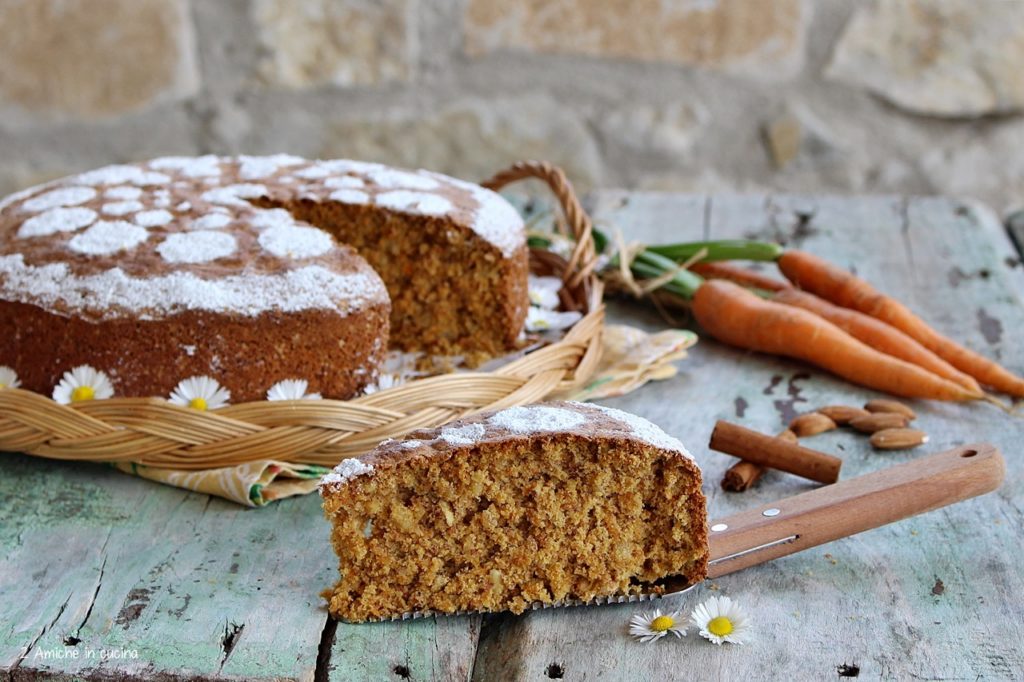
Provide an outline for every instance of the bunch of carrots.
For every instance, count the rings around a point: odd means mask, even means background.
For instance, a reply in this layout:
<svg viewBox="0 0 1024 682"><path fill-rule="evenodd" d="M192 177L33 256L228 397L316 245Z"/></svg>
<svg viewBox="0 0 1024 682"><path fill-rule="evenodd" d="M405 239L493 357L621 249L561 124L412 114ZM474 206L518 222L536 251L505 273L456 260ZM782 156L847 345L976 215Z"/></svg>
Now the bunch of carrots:
<svg viewBox="0 0 1024 682"><path fill-rule="evenodd" d="M737 347L806 361L860 385L903 397L953 401L990 400L982 385L1017 398L1024 398L1024 378L937 332L902 303L876 290L870 283L812 254L797 250L784 250L777 245L739 239L646 247L628 264L635 277L649 279L669 277L660 288L688 301L696 321L714 338ZM774 261L787 280L776 279L727 262L733 260ZM608 243L604 235L596 235L599 246ZM695 265L679 267L695 260Z"/></svg>

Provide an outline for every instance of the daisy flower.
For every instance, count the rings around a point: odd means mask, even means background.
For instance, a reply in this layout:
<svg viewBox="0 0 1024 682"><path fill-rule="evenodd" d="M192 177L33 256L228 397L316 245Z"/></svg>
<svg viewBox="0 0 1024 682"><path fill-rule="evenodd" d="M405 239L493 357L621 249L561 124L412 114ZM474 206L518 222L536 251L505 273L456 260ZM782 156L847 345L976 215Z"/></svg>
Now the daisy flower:
<svg viewBox="0 0 1024 682"><path fill-rule="evenodd" d="M63 404L68 404L96 399L107 399L113 396L113 386L107 374L87 365L81 365L65 373L59 383L54 389L52 396L54 401Z"/></svg>
<svg viewBox="0 0 1024 682"><path fill-rule="evenodd" d="M169 399L171 403L203 411L217 409L227 404L230 399L230 391L222 386L213 378L206 376L194 376L181 381L172 392Z"/></svg>
<svg viewBox="0 0 1024 682"><path fill-rule="evenodd" d="M551 310L557 308L560 303L558 293L562 287L562 280L556 277L528 275L528 296L531 304L541 308Z"/></svg>
<svg viewBox="0 0 1024 682"><path fill-rule="evenodd" d="M630 623L629 634L643 642L650 642L661 638L671 632L677 637L686 636L686 625L678 611L663 614L659 608L651 613L647 614L639 614L632 617Z"/></svg>
<svg viewBox="0 0 1024 682"><path fill-rule="evenodd" d="M400 385L398 376L393 374L381 374L374 383L366 385L363 389L363 394L368 395L373 393Z"/></svg>
<svg viewBox="0 0 1024 682"><path fill-rule="evenodd" d="M525 325L526 330L533 332L552 330L562 330L571 327L583 316L577 311L561 312L532 306L528 309Z"/></svg>
<svg viewBox="0 0 1024 682"><path fill-rule="evenodd" d="M691 621L694 626L699 629L699 634L717 645L727 642L739 644L744 642L750 628L750 622L748 617L740 607L728 597L724 596L720 597L716 596L697 606L691 614Z"/></svg>
<svg viewBox="0 0 1024 682"><path fill-rule="evenodd" d="M321 399L320 393L307 393L308 385L308 381L300 379L287 379L275 383L267 392L267 401L292 400L317 400Z"/></svg>
<svg viewBox="0 0 1024 682"><path fill-rule="evenodd" d="M15 371L11 368L6 366L0 366L0 389L9 388L17 388L20 386L20 382Z"/></svg>

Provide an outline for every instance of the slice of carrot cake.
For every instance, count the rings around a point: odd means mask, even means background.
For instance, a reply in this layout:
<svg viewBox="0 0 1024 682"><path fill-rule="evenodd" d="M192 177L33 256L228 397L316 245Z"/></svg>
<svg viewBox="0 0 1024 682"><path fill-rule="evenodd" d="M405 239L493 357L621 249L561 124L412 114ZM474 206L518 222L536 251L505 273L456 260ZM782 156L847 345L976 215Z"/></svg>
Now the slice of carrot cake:
<svg viewBox="0 0 1024 682"><path fill-rule="evenodd" d="M350 621L381 619L423 610L451 613L469 610L522 612L535 602L546 603L628 594L672 575L696 581L705 577L708 552L705 503L698 466L680 442L643 418L607 407L563 402L512 408L475 415L437 429L418 432L403 441L387 440L365 456L344 461L322 480L320 488L326 516L333 523L332 542L339 557L341 580L326 595L332 615Z"/></svg>

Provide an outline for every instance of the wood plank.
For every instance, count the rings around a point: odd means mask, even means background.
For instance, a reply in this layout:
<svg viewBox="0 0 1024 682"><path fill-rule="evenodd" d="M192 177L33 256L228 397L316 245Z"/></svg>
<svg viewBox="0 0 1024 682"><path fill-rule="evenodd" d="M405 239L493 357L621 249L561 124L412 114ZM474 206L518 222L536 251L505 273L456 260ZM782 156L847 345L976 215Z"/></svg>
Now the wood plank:
<svg viewBox="0 0 1024 682"><path fill-rule="evenodd" d="M328 666L328 679L341 681L402 679L462 682L470 679L480 627L480 615L455 618L430 618L391 623L354 624L338 623L335 641Z"/></svg>
<svg viewBox="0 0 1024 682"><path fill-rule="evenodd" d="M1019 678L1024 672L1024 660L1017 644L1023 634L1019 604L1005 597L1024 588L1020 564L1022 468L1014 452L1023 433L1020 424L986 405L953 406L918 403L919 426L931 434L930 452L984 437L1002 446L1010 463L1008 479L1001 492L728 576L681 599L663 601L662 607L689 609L711 594L729 594L750 609L758 628L756 639L744 647L714 647L696 637L647 645L631 642L625 634L630 615L644 609L630 605L531 613L483 628L474 679L543 679L555 663L565 679L648 679L677 677L681 660L701 678L763 679L765 672L800 680L836 676L838 665L857 665L868 678ZM883 288L908 300L948 333L960 335L956 315L944 314L946 286L925 266L934 256L918 249L917 233L928 225L930 241L950 245L952 261L967 272L997 267L1011 252L1005 237L983 212L958 216L954 202L905 201L897 197L715 197L707 224L709 237L767 236L807 248L856 269ZM732 419L766 432L777 430L791 413L827 403L859 404L876 395L801 364L734 350L703 337L675 378L607 403L648 416L688 444L703 467L712 516L721 516L805 490L810 484L788 475L769 472L755 489L742 494L724 494L717 485L732 459L705 449L715 419ZM844 457L844 478L915 458L917 453L873 453L863 437L842 430L807 440L807 445ZM1024 330L1024 306L1004 295L1009 282L1002 275L978 279L955 305L982 301L1008 330ZM623 224L646 225L693 199L650 195L644 204L631 202L617 216ZM1003 343L1003 360L1017 368L1024 362L1020 344ZM636 318L625 306L612 306L612 317ZM964 230L963 219L975 222L974 229ZM644 312L646 323L656 325L656 318Z"/></svg>
<svg viewBox="0 0 1024 682"><path fill-rule="evenodd" d="M0 497L6 498L14 488L35 492L52 485L67 502L63 516L40 525L38 518L55 515L43 504L39 513L11 515L20 528L21 544L4 542L8 551L0 574L12 577L1 588L7 606L9 594L30 604L5 614L4 665L11 666L11 650L24 652L17 671L78 678L171 676L207 678L225 676L252 679L312 679L316 668L317 643L327 617L317 593L334 579L334 561L324 549L328 532L315 497L288 500L255 512L218 499L126 477L105 467L56 463L5 455ZM24 589L24 576L38 574L43 581L38 592ZM48 615L51 625L39 636L25 640ZM64 610L49 602L67 599ZM46 603L36 607L30 602L42 598Z"/></svg>

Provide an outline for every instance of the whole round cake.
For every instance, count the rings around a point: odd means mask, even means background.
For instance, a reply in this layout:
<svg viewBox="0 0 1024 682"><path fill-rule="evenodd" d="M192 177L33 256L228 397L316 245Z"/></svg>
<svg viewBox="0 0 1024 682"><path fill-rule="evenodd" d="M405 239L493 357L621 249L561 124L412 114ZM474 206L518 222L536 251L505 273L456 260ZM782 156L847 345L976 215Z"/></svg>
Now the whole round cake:
<svg viewBox="0 0 1024 682"><path fill-rule="evenodd" d="M312 161L289 155L261 157L168 157L137 164L110 166L31 188L0 201L0 324L7 331L0 340L0 363L16 370L23 388L48 394L67 370L86 364L108 375L118 396L166 396L186 377L210 376L228 389L235 401L259 399L279 380L300 379L325 397L348 398L374 379L388 347L446 355L492 356L514 346L527 311L527 254L523 224L515 209L493 191L443 175L346 160Z"/></svg>

